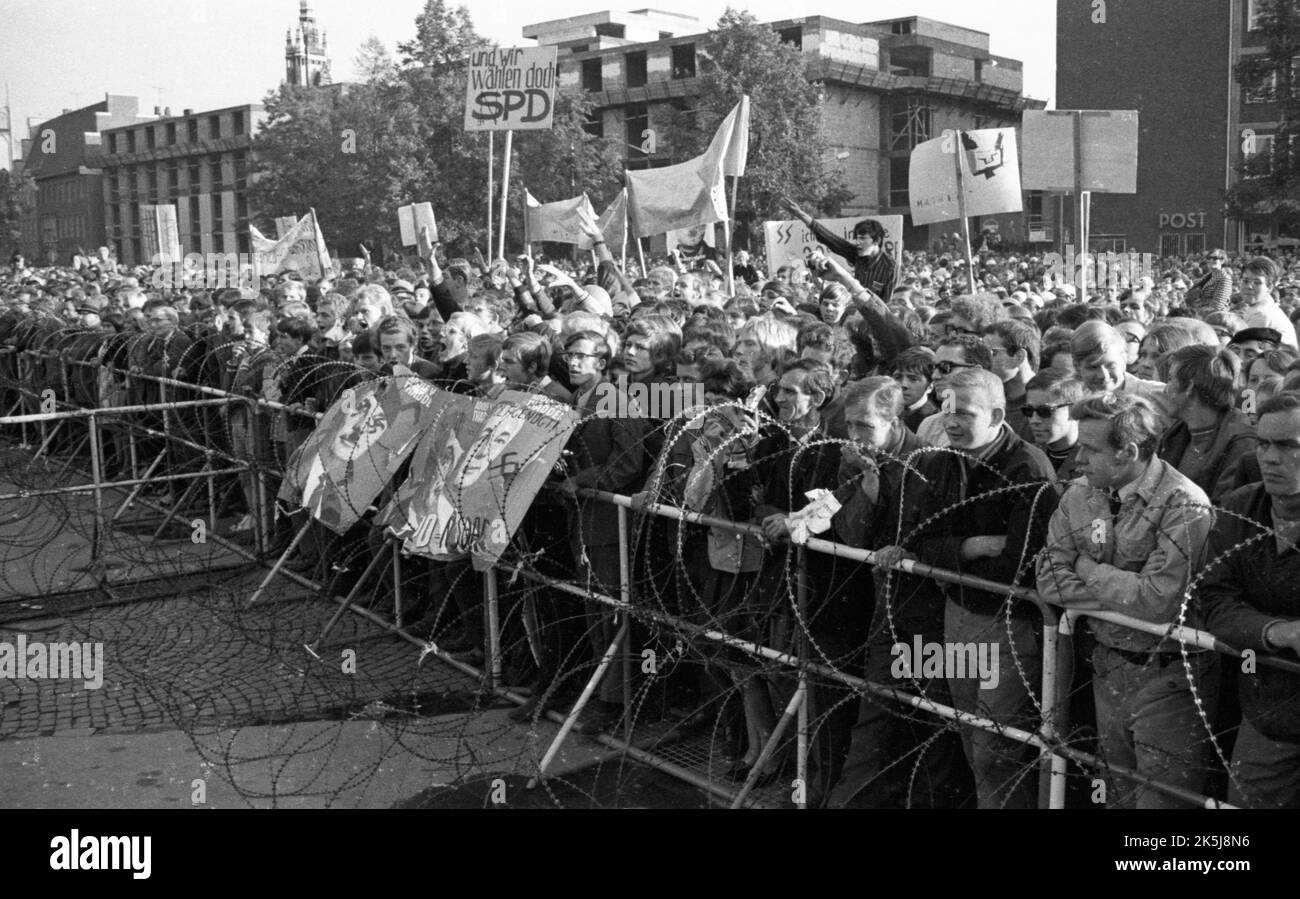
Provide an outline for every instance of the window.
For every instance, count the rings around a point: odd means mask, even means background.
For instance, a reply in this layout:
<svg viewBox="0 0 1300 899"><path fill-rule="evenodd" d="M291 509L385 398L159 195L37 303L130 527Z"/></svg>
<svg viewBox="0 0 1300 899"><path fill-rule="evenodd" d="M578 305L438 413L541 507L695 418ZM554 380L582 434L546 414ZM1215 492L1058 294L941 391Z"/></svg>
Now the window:
<svg viewBox="0 0 1300 899"><path fill-rule="evenodd" d="M896 35L906 35L911 33L912 29L910 20L891 22L891 32Z"/></svg>
<svg viewBox="0 0 1300 899"><path fill-rule="evenodd" d="M626 65L626 86L630 88L645 86L648 80L647 67L647 53L643 51L628 52L625 57Z"/></svg>
<svg viewBox="0 0 1300 899"><path fill-rule="evenodd" d="M585 133L596 138L604 138L604 124L603 117L599 111L593 111L584 122L582 127Z"/></svg>
<svg viewBox="0 0 1300 899"><path fill-rule="evenodd" d="M695 44L691 43L671 47L671 66L673 79L681 79L694 78L696 74Z"/></svg>
<svg viewBox="0 0 1300 899"><path fill-rule="evenodd" d="M219 155L215 155L210 159L209 166L209 174L211 182L211 189L214 194L223 189L223 183L221 159Z"/></svg>
<svg viewBox="0 0 1300 899"><path fill-rule="evenodd" d="M221 232L225 230L222 210L222 195L214 192L211 196L211 207L212 233Z"/></svg>
<svg viewBox="0 0 1300 899"><path fill-rule="evenodd" d="M236 135L242 135L245 131L245 115L243 110L236 110L232 115L232 133Z"/></svg>
<svg viewBox="0 0 1300 899"><path fill-rule="evenodd" d="M156 166L151 171L151 183L150 196L151 202L156 204L160 202L160 196L163 190L164 172L162 166Z"/></svg>
<svg viewBox="0 0 1300 899"><path fill-rule="evenodd" d="M910 156L903 156L890 158L889 207L906 207L910 205L909 183L910 161Z"/></svg>
<svg viewBox="0 0 1300 899"><path fill-rule="evenodd" d="M144 130L146 141L146 147L151 150L156 148L156 133L154 128L145 128Z"/></svg>
<svg viewBox="0 0 1300 899"><path fill-rule="evenodd" d="M1203 233L1190 233L1185 235L1184 234L1185 244L1184 254L1197 254L1205 252L1206 242L1206 235Z"/></svg>
<svg viewBox="0 0 1300 899"><path fill-rule="evenodd" d="M209 139L216 139L220 137L221 132L219 115L210 115L208 118L208 133Z"/></svg>
<svg viewBox="0 0 1300 899"><path fill-rule="evenodd" d="M172 199L180 193L179 171L179 163L173 160L167 164L167 191Z"/></svg>
<svg viewBox="0 0 1300 899"><path fill-rule="evenodd" d="M199 193L201 189L200 174L200 163L196 160L190 160L188 167L188 186L191 194L195 194Z"/></svg>
<svg viewBox="0 0 1300 899"><path fill-rule="evenodd" d="M1164 233L1160 235L1160 248L1159 252L1161 257L1168 257L1180 255L1179 248L1181 235L1170 233Z"/></svg>
<svg viewBox="0 0 1300 899"><path fill-rule="evenodd" d="M239 152L233 155L233 162L235 185L236 189L241 189L246 186L248 171L248 158L246 152Z"/></svg>
<svg viewBox="0 0 1300 899"><path fill-rule="evenodd" d="M802 26L796 26L790 28L784 29L779 32L780 40L784 43L792 45L797 49L802 49Z"/></svg>
<svg viewBox="0 0 1300 899"><path fill-rule="evenodd" d="M924 103L913 98L896 98L891 120L891 151L911 150L931 137L931 108Z"/></svg>
<svg viewBox="0 0 1300 899"><path fill-rule="evenodd" d="M1245 141L1243 147L1243 160L1246 164L1247 170L1244 175L1247 178L1258 178L1272 173L1272 162L1274 135L1270 134L1257 135L1251 140Z"/></svg>
<svg viewBox="0 0 1300 899"><path fill-rule="evenodd" d="M195 144L199 142L199 129L197 119L192 118L187 120L187 143Z"/></svg>
<svg viewBox="0 0 1300 899"><path fill-rule="evenodd" d="M621 39L626 38L626 26L622 24L610 23L600 23L595 26L595 33L599 36L603 36Z"/></svg>
<svg viewBox="0 0 1300 899"><path fill-rule="evenodd" d="M602 62L600 58L594 58L581 61L581 86L584 91L595 92L603 90L602 77Z"/></svg>
<svg viewBox="0 0 1300 899"><path fill-rule="evenodd" d="M1262 11L1261 7L1262 5L1261 0L1247 0L1246 7L1247 31L1256 31L1261 30L1261 25L1260 18Z"/></svg>
<svg viewBox="0 0 1300 899"><path fill-rule="evenodd" d="M108 136L108 142L109 154L112 155L117 153L117 134L111 132Z"/></svg>
<svg viewBox="0 0 1300 899"><path fill-rule="evenodd" d="M192 237L193 246L197 249L200 245L201 227L201 221L200 202L198 197L192 195L189 199L189 212L190 230Z"/></svg>
<svg viewBox="0 0 1300 899"><path fill-rule="evenodd" d="M175 121L166 124L165 128L166 142L168 146L174 146L177 142L177 129Z"/></svg>
<svg viewBox="0 0 1300 899"><path fill-rule="evenodd" d="M1262 79L1255 84L1244 89L1244 101L1249 104L1260 104L1273 102L1276 97L1278 82L1278 75L1277 71L1271 71L1267 77Z"/></svg>
<svg viewBox="0 0 1300 899"><path fill-rule="evenodd" d="M648 106L644 104L630 104L625 109L625 139L628 145L629 159L646 159L646 155L639 148L643 141L642 133L649 128Z"/></svg>
<svg viewBox="0 0 1300 899"><path fill-rule="evenodd" d="M1090 253L1123 253L1126 249L1126 238L1120 235L1100 234L1090 235L1089 241Z"/></svg>
<svg viewBox="0 0 1300 899"><path fill-rule="evenodd" d="M126 131L126 141L127 153L132 154L136 152L136 136L134 131Z"/></svg>

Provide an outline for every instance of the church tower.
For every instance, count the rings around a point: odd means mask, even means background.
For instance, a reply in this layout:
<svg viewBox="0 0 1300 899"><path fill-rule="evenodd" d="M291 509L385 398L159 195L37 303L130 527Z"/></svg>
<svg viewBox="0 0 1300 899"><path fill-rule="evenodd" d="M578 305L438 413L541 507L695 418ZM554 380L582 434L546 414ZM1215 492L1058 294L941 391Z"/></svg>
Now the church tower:
<svg viewBox="0 0 1300 899"><path fill-rule="evenodd" d="M307 87L323 86L331 83L330 64L328 57L325 31L318 27L308 5L308 0L300 0L300 13L298 29L287 31L285 52L286 64L286 83Z"/></svg>

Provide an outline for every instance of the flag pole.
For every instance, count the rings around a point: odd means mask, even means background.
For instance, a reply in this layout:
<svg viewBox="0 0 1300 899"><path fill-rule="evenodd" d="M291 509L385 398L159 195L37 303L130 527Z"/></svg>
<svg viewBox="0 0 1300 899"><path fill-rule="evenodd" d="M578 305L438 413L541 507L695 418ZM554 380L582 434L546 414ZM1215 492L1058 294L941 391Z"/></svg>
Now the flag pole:
<svg viewBox="0 0 1300 899"><path fill-rule="evenodd" d="M626 197L624 194L624 218L622 234L621 256L622 258L621 264L624 275L626 275L627 265L627 250L628 228L628 210ZM623 192L626 193L626 187ZM644 272L641 276L644 277Z"/></svg>
<svg viewBox="0 0 1300 899"><path fill-rule="evenodd" d="M504 248L506 232L508 193L511 165L513 130L507 130L504 155L501 186L500 231L497 256L504 257Z"/></svg>
<svg viewBox="0 0 1300 899"><path fill-rule="evenodd" d="M325 277L330 264L327 256L321 256L324 249L323 233L321 231L318 218L314 207L308 207L313 220L313 230L314 228L313 240L316 246L318 260L322 273L321 278Z"/></svg>
<svg viewBox="0 0 1300 899"><path fill-rule="evenodd" d="M970 234L969 221L967 217L964 178L963 174L962 157L964 153L962 146L962 133L959 129L954 135L954 154L956 177L956 189L961 232L967 264L967 276L969 293L974 294L976 290Z"/></svg>
<svg viewBox="0 0 1300 899"><path fill-rule="evenodd" d="M726 221L727 260L726 281L729 295L735 296L733 231L732 222L736 206L738 189L738 176L733 176L731 203Z"/></svg>
<svg viewBox="0 0 1300 899"><path fill-rule="evenodd" d="M492 260L493 213L494 187L494 131L489 131L487 206L487 228L486 245L489 261Z"/></svg>

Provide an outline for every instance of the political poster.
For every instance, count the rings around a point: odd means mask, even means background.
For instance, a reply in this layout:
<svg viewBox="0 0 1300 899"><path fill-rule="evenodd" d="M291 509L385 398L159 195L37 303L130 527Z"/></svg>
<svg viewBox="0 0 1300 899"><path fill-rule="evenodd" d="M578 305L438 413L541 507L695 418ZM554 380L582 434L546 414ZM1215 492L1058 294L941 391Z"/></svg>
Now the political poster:
<svg viewBox="0 0 1300 899"><path fill-rule="evenodd" d="M764 230L769 276L774 276L777 270L796 261L804 262L819 243L810 228L796 220L764 222ZM903 218L901 215L859 216L817 220L836 234L849 239L856 224L866 219L880 223L885 230L885 236L882 246L884 252L897 261L902 244Z"/></svg>
<svg viewBox="0 0 1300 899"><path fill-rule="evenodd" d="M485 47L470 51L464 126L465 131L548 130L552 127L557 79L557 47L550 46L531 48L507 48Z"/></svg>
<svg viewBox="0 0 1300 899"><path fill-rule="evenodd" d="M325 269L329 264L328 252L314 213L310 213L298 221L288 234L271 243L250 225L250 233L253 237L254 259L257 276L263 276L296 270L305 279L318 279L324 277Z"/></svg>
<svg viewBox="0 0 1300 899"><path fill-rule="evenodd" d="M960 217L957 188L956 153L961 163L966 218L1022 211L1019 161L1014 128L955 131L947 131L940 137L921 143L912 151L909 174L909 189L912 221L915 226L955 220Z"/></svg>
<svg viewBox="0 0 1300 899"><path fill-rule="evenodd" d="M333 532L342 534L355 524L388 484L400 466L414 450L418 440L437 418L440 410L455 396L416 376L399 376L366 382L344 391L323 417L285 474L294 496L300 496L300 506Z"/></svg>
<svg viewBox="0 0 1300 899"><path fill-rule="evenodd" d="M472 556L474 568L485 571L500 557L559 457L578 419L578 411L538 394L507 391L496 401L455 396L420 440L413 455L410 475L396 493L381 519L408 552L446 561Z"/></svg>
<svg viewBox="0 0 1300 899"><path fill-rule="evenodd" d="M428 226L431 242L438 243L438 234L436 221L431 203L425 202L400 206L398 212L400 237L403 246L417 246L419 230L424 226Z"/></svg>
<svg viewBox="0 0 1300 899"><path fill-rule="evenodd" d="M140 211L142 240L144 244L144 255L146 259L163 261L168 260L175 262L181 260L183 256L179 235L176 206L172 204L142 205Z"/></svg>
<svg viewBox="0 0 1300 899"><path fill-rule="evenodd" d="M1025 110L1022 121L1022 179L1024 189L1063 192L1073 192L1075 188L1075 134L1076 120L1080 129L1079 142L1082 152L1081 189L1100 193L1136 193L1139 113L1135 110Z"/></svg>

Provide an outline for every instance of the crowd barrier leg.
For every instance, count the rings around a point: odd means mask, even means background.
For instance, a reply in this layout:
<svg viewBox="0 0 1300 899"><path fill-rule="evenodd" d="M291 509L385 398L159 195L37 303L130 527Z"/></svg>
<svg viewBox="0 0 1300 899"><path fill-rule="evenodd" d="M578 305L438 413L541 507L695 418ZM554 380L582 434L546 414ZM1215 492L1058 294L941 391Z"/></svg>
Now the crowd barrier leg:
<svg viewBox="0 0 1300 899"><path fill-rule="evenodd" d="M130 465L133 479L139 479L139 463L137 446L135 436L135 429L128 424L127 430ZM125 387L128 398L134 395L132 391L131 376L129 372L125 375Z"/></svg>
<svg viewBox="0 0 1300 899"><path fill-rule="evenodd" d="M316 658L320 658L317 651L320 645L345 613L351 609L352 604L383 561L385 556L384 552L377 552L329 621L325 625L320 634L313 643L303 645L307 652Z"/></svg>
<svg viewBox="0 0 1300 899"><path fill-rule="evenodd" d="M65 420L60 420L50 432L47 438L42 442L37 450L31 458L34 463L44 452L49 446L55 435Z"/></svg>
<svg viewBox="0 0 1300 899"><path fill-rule="evenodd" d="M165 455L165 451L157 456L147 468L143 477L138 479L140 482L133 485L127 497L111 518L111 522L116 522L121 516L133 503L136 499L148 480L162 461ZM133 457L132 466L134 475L135 463Z"/></svg>
<svg viewBox="0 0 1300 899"><path fill-rule="evenodd" d="M522 606L522 619L531 654L540 672L544 666L544 654L540 634L541 628L537 614L534 590L529 589L525 594ZM495 577L495 569L493 571Z"/></svg>
<svg viewBox="0 0 1300 899"><path fill-rule="evenodd" d="M624 644L630 619L626 612L620 612L621 622L617 633L605 652L594 673L585 686L577 701L566 717L559 731L548 748L539 766L539 772L528 781L527 788L532 790L545 775L547 769L565 740L611 664L615 655Z"/></svg>
<svg viewBox="0 0 1300 899"><path fill-rule="evenodd" d="M617 506L619 564L620 598L630 610L632 598L631 583L631 570L629 554L628 511L624 506ZM630 739L633 723L632 685L633 681L630 621L624 630L624 640L621 647L622 655L623 727L626 739Z"/></svg>
<svg viewBox="0 0 1300 899"><path fill-rule="evenodd" d="M392 557L391 561L393 582L394 612L394 626L399 629L403 629L403 606L400 553L400 543L394 539L391 543L392 549Z"/></svg>
<svg viewBox="0 0 1300 899"><path fill-rule="evenodd" d="M250 454L254 472L255 496L249 498L255 508L250 510L253 516L255 545L257 554L264 553L270 544L270 535L273 522L269 514L271 507L268 497L265 469L260 451L262 446L263 434L256 401L252 398L247 398L247 415L253 450Z"/></svg>
<svg viewBox="0 0 1300 899"><path fill-rule="evenodd" d="M307 521L296 533L290 543L276 561L262 582L250 597L246 604L246 608L254 605L274 578L278 575L287 560L314 524L314 519L308 517Z"/></svg>
<svg viewBox="0 0 1300 899"><path fill-rule="evenodd" d="M83 438L73 447L68 456L56 475L56 479L61 479L68 469L75 461L77 455L89 441L89 436ZM57 427L49 432L49 437L52 438L57 430Z"/></svg>
<svg viewBox="0 0 1300 899"><path fill-rule="evenodd" d="M216 478L215 474L210 474L206 480L207 486L208 507L209 519L209 532L215 533L217 526L216 504L215 493L215 484ZM204 468L210 472L217 470L212 457L209 453L206 457Z"/></svg>
<svg viewBox="0 0 1300 899"><path fill-rule="evenodd" d="M497 575L495 568L489 568L484 574L484 591L485 639L488 661L484 673L487 680L488 689L493 689L501 683L502 675L502 660L501 656L499 602Z"/></svg>
<svg viewBox="0 0 1300 899"><path fill-rule="evenodd" d="M162 522L151 538L150 543L157 542L175 517L189 502L195 490L202 482L202 478L196 478L189 481L178 500L167 512ZM206 463L199 473L210 469Z"/></svg>
<svg viewBox="0 0 1300 899"><path fill-rule="evenodd" d="M799 787L795 795L795 806L801 809L807 809L808 775L807 765L809 745L808 734L810 701L807 670L802 665L799 670L796 694L800 698L798 709L796 753L796 776ZM807 605L809 586L806 568L805 548L799 546L796 555L796 599L800 621L808 622ZM797 651L801 661L807 660L810 654L806 629L801 629L797 645Z"/></svg>
<svg viewBox="0 0 1300 899"><path fill-rule="evenodd" d="M91 452L92 480L94 487L95 514L92 530L91 553L91 570L95 572L98 579L102 574L101 567L102 542L105 525L103 518L103 471L100 456L100 443L96 415L92 412L89 417L87 438L90 442Z"/></svg>
<svg viewBox="0 0 1300 899"><path fill-rule="evenodd" d="M1071 725L1069 700L1074 662L1073 636L1075 623L1080 616L1077 611L1066 610L1050 628L1056 635L1055 641L1056 655L1055 705L1050 734L1045 728L1044 737L1051 737L1051 742L1058 744ZM1065 809L1065 804L1068 769L1068 760L1058 752L1051 755L1051 788L1049 792L1048 809ZM1044 661L1046 676L1046 655Z"/></svg>
<svg viewBox="0 0 1300 899"><path fill-rule="evenodd" d="M798 716L799 710L807 703L807 695L802 684L795 692L760 753L759 757L749 772L744 784L733 800L731 808L736 809L741 807L774 754L776 747L784 737L785 733Z"/></svg>

